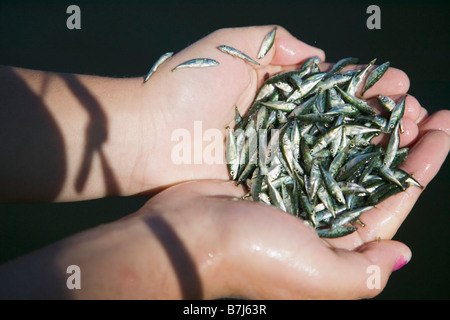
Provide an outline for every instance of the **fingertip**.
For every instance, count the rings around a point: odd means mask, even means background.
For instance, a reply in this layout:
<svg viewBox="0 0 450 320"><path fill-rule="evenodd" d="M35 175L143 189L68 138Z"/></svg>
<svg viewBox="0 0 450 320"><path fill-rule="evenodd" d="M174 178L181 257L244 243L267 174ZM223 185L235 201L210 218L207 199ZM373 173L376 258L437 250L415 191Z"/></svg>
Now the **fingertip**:
<svg viewBox="0 0 450 320"><path fill-rule="evenodd" d="M439 170L445 160L450 149L450 136L445 132L441 130L432 130L425 133L416 144L412 147L406 160L400 167L404 170L412 175L424 187L432 180Z"/></svg>
<svg viewBox="0 0 450 320"><path fill-rule="evenodd" d="M405 106L404 117L412 120L417 123L418 123L421 114L422 108L418 100L413 96L409 94L407 94L405 101Z"/></svg>
<svg viewBox="0 0 450 320"><path fill-rule="evenodd" d="M436 130L442 131L449 135L450 135L450 110L440 110L438 111L437 111L420 124L420 131L422 132L426 132Z"/></svg>
<svg viewBox="0 0 450 320"><path fill-rule="evenodd" d="M348 299L353 299L370 298L376 296L384 289L393 270L400 267L402 261L403 265L411 259L411 250L405 245L397 241L387 240L375 240L367 243L352 251L344 250L336 250L340 263L335 263L335 272L340 274L340 281L336 281L336 287L332 288L336 294L338 299L342 297Z"/></svg>
<svg viewBox="0 0 450 320"><path fill-rule="evenodd" d="M361 291L360 293L362 297L373 297L379 294L385 287L392 272L398 270L407 264L411 260L412 254L410 248L401 242L390 240L375 240L365 245L357 251L362 254L367 261L366 270L366 284L361 287Z"/></svg>
<svg viewBox="0 0 450 320"><path fill-rule="evenodd" d="M399 267L400 260L406 263L409 262L412 256L412 252L408 246L401 242L393 240L375 240L365 244L356 250L358 252L364 255L368 260L371 265L377 265L385 269L384 271L388 274L393 271L394 267Z"/></svg>
<svg viewBox="0 0 450 320"><path fill-rule="evenodd" d="M401 70L396 68L390 67L380 79L369 89L364 93L364 98L369 99L367 98L375 97L379 94L390 96L394 95L405 94L409 90L410 84L409 78L405 72Z"/></svg>
<svg viewBox="0 0 450 320"><path fill-rule="evenodd" d="M271 62L271 64L280 65L292 65L297 64L309 57L315 56L319 57L321 61L325 61L325 52L321 49L308 44L300 40L295 37L284 28L280 26L277 26L277 33L274 44L275 52Z"/></svg>
<svg viewBox="0 0 450 320"><path fill-rule="evenodd" d="M412 119L408 118L403 118L402 120L403 132L401 132L400 137L400 147L402 148L408 146L415 141L419 134L419 129L416 123Z"/></svg>

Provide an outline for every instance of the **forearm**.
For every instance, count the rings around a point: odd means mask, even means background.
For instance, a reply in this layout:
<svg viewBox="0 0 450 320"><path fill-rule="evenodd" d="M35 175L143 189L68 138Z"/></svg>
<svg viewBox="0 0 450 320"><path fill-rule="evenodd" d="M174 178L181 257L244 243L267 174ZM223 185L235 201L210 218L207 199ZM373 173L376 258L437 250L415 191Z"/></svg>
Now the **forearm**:
<svg viewBox="0 0 450 320"><path fill-rule="evenodd" d="M126 195L138 191L130 188L132 175L138 152L139 116L137 98L142 79L119 79L91 76L44 72L17 68L3 67L0 71L0 181L0 201L71 201L87 199L110 195Z"/></svg>
<svg viewBox="0 0 450 320"><path fill-rule="evenodd" d="M180 293L174 271L162 244L145 225L132 219L125 222L115 223L92 229L63 240L6 264L0 266L0 299L156 299L160 298L165 299L180 298ZM67 268L74 265L78 266L80 271L73 272ZM80 285L79 290L75 285Z"/></svg>

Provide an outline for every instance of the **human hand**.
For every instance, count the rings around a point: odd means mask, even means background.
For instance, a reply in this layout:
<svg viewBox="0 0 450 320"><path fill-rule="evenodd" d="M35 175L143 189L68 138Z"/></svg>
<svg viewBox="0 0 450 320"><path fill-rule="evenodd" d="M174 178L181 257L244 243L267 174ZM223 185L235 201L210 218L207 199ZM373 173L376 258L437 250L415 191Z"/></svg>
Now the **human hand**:
<svg viewBox="0 0 450 320"><path fill-rule="evenodd" d="M378 204L375 209L366 212L360 217L366 226L359 226L356 232L345 237L333 239L321 239L311 227L306 225L299 219L270 206L238 199L245 193L242 187L235 187L234 182L216 181L191 182L172 187L154 197L135 216L143 220L158 237L163 245L175 271L173 275L179 298L214 298L228 296L256 299L301 299L305 298L334 299L364 298L376 296L385 286L392 271L407 263L411 257L411 252L404 244L391 240L423 190L417 187L412 187ZM450 113L443 110L429 117L421 107L415 106L421 110L414 121L417 126L417 133L410 141L404 140L412 149L402 168L411 173L425 187L437 173L450 149ZM370 275L369 265L380 269L380 286L375 288L368 283Z"/></svg>
<svg viewBox="0 0 450 320"><path fill-rule="evenodd" d="M6 264L0 268L1 296L5 298L21 298L146 299L158 299L239 297L269 299L330 298L352 298L373 297L383 289L391 272L410 259L412 253L406 246L391 239L423 190L414 186L387 199L360 217L366 226L345 237L336 239L321 239L311 227L306 225L299 219L271 206L239 199L245 192L242 186L236 187L233 182L221 180L204 180L181 184L167 189L152 198L136 213L112 223L88 230ZM418 130L412 142L411 152L401 168L411 173L425 187L437 173L450 148L450 112L442 111L428 117L424 111L417 116ZM74 264L81 268L83 276L83 290L66 290L67 266ZM379 267L379 288L372 281L368 287L369 266Z"/></svg>
<svg viewBox="0 0 450 320"><path fill-rule="evenodd" d="M295 69L308 57L317 56L325 60L323 51L305 44L291 36L283 27L278 27L274 46L262 60L258 60L262 65L257 66L223 53L216 48L224 43L238 49L254 58L265 35L272 30L273 26L224 29L215 32L190 46L165 62L142 88L141 119L140 128L151 128L141 134L141 146L135 169L136 184L140 186L142 191L194 179L225 179L229 177L225 164L223 140L226 126L234 127L235 105L243 115L251 104L258 89L266 77L280 72ZM381 93L396 98L406 93L409 87L409 80L404 72L391 67L378 83L366 92L365 96L372 105L376 104L376 95ZM403 143L410 143L417 132L416 120L421 111L420 106L414 98L408 97L404 119L406 131L403 135ZM183 62L197 57L206 57L215 59L220 62L219 66L203 69L187 69L170 72L174 67ZM187 163L177 163L180 145L184 145L183 156L187 156ZM216 163L208 163L204 157L210 156L213 149ZM321 63L321 70L327 70L332 66L327 63ZM208 135L210 129L219 134L212 137ZM179 130L188 135L181 136Z"/></svg>
<svg viewBox="0 0 450 320"><path fill-rule="evenodd" d="M144 132L142 146L136 169L139 173L138 178L143 190L194 179L224 179L228 178L224 155L224 140L226 126L234 127L235 105L243 115L252 102L258 89L266 76L292 69L299 63L311 56L318 56L324 61L325 56L322 50L310 46L296 39L281 27L277 28L276 37L273 47L264 58L258 61L260 66L253 65L219 51L217 47L221 45L230 45L255 59L263 38L274 26L255 27L221 29L200 40L172 57L164 63L160 67L142 87L141 128L151 128ZM172 157L172 153L180 137L171 135L181 129L189 130L188 147L191 152L188 163L178 164ZM191 59L205 57L217 60L221 63L216 67L170 71L177 65ZM207 146L214 150L218 159L217 163L208 163L202 158ZM220 133L220 137L206 142L204 136L210 128ZM195 123L200 124L201 128L194 129Z"/></svg>

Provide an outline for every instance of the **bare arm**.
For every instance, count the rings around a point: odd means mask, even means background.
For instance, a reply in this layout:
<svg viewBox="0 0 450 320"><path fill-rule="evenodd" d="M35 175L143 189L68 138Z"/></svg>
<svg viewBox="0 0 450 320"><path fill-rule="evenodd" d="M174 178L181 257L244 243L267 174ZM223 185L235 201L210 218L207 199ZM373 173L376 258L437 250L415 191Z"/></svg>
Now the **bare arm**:
<svg viewBox="0 0 450 320"><path fill-rule="evenodd" d="M134 193L128 188L137 152L139 130L136 130L137 89L142 83L141 79L117 79L83 75L63 74L8 67L1 67L0 72L0 147L0 201L72 201L111 195L120 195Z"/></svg>

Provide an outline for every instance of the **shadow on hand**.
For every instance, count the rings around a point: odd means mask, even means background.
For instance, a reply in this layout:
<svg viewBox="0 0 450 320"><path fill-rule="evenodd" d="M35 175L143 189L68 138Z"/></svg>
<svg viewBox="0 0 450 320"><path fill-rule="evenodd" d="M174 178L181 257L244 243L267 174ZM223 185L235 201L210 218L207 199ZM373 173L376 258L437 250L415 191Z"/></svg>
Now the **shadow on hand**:
<svg viewBox="0 0 450 320"><path fill-rule="evenodd" d="M162 218L158 216L154 217L146 218L146 223L150 229L156 236L161 243L167 254L171 262L179 283L182 296L183 299L202 299L203 295L201 283L199 276L194 263L187 250L178 236L167 222Z"/></svg>

